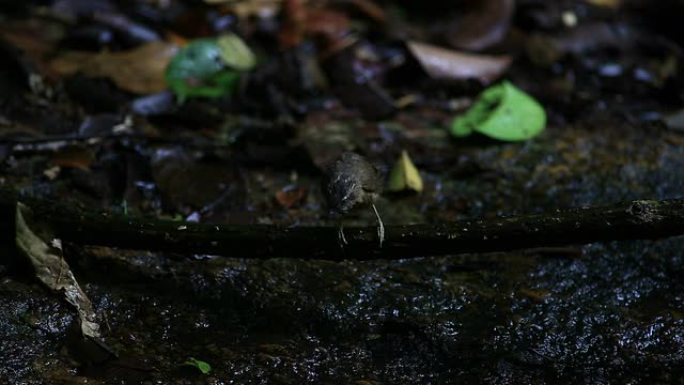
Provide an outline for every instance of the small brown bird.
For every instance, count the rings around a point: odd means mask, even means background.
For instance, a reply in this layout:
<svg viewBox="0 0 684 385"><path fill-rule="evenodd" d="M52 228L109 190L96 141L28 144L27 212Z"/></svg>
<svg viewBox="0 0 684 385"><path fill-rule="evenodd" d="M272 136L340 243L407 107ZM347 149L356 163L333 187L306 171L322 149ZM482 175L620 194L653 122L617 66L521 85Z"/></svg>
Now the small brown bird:
<svg viewBox="0 0 684 385"><path fill-rule="evenodd" d="M384 225L374 204L375 199L382 193L383 179L378 169L362 156L352 152L344 152L328 169L324 183L324 192L331 214L338 216L348 213L351 209L360 204L369 203L375 213L378 223L378 234L380 246L383 244L385 232ZM339 234L340 239L343 244L347 243L343 231L343 227L340 221Z"/></svg>

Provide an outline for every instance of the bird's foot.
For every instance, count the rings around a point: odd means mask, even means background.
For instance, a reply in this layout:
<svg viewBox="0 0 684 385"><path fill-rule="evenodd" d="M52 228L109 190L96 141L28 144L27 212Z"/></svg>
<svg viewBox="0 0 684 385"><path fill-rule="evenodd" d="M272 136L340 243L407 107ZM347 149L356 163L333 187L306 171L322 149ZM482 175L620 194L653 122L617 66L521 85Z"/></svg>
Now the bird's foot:
<svg viewBox="0 0 684 385"><path fill-rule="evenodd" d="M374 204L372 202L371 205L376 216L378 222L377 233L379 241L379 248L383 248L382 247L385 237L385 228L382 220Z"/></svg>
<svg viewBox="0 0 684 385"><path fill-rule="evenodd" d="M344 230L342 225L340 225L338 229L338 239L341 247L343 247L348 244L348 243L344 234Z"/></svg>

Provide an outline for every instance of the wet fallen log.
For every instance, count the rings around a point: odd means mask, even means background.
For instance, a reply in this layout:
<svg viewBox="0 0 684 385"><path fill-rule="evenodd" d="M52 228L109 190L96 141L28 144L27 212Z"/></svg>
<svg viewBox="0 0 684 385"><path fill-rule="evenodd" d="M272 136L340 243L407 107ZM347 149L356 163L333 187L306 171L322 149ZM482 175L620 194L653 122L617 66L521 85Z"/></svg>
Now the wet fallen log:
<svg viewBox="0 0 684 385"><path fill-rule="evenodd" d="M34 218L49 226L62 241L82 245L90 245L191 254L209 254L240 258L290 258L335 260L352 259L390 259L498 251L634 239L651 239L684 235L684 200L637 200L607 206L574 208L546 213L491 219L470 219L438 224L387 226L384 242L380 248L375 227L350 227L343 230L348 244L341 245L336 226L289 227L273 225L227 225L194 223L128 216L82 209L47 200L21 196L12 190L2 189L0 193L0 233L4 244L12 244L14 231L13 227L17 200L32 208Z"/></svg>

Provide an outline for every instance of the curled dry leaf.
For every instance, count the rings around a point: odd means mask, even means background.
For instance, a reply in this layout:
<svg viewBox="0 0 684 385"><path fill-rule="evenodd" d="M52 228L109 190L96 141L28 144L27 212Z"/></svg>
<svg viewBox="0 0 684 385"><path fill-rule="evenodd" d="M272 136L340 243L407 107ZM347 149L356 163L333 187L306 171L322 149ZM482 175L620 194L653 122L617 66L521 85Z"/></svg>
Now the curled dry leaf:
<svg viewBox="0 0 684 385"><path fill-rule="evenodd" d="M160 192L165 205L179 211L183 211L187 207L201 208L216 202L227 190L234 180L233 170L223 162L199 159L192 154L179 150L160 149L152 155L152 176Z"/></svg>
<svg viewBox="0 0 684 385"><path fill-rule="evenodd" d="M622 4L622 0L584 0L588 3L595 6L613 9L615 9L619 8Z"/></svg>
<svg viewBox="0 0 684 385"><path fill-rule="evenodd" d="M356 40L350 34L350 20L343 12L339 12L332 9L323 8L319 9L314 8L308 11L306 20L305 33L313 37L319 41L319 45L324 51L323 55L329 55L342 49L352 44Z"/></svg>
<svg viewBox="0 0 684 385"><path fill-rule="evenodd" d="M176 45L163 42L155 41L140 46L132 50L119 52L103 52L95 54L84 52L71 52L60 56L50 63L52 70L59 75L66 76L80 72L88 76L109 78L121 89L139 94L146 94L160 92L166 89L166 83L164 78L165 68L178 49Z"/></svg>
<svg viewBox="0 0 684 385"><path fill-rule="evenodd" d="M285 49L294 47L300 44L304 37L305 30L304 26L307 16L307 10L302 4L302 0L285 0L282 9L283 21L279 35L280 46Z"/></svg>
<svg viewBox="0 0 684 385"><path fill-rule="evenodd" d="M57 23L52 23L42 19L29 19L22 21L17 21L3 20L0 24L0 38L18 48L35 63L42 64L45 56L54 52L60 40L64 38L65 32L63 26Z"/></svg>
<svg viewBox="0 0 684 385"><path fill-rule="evenodd" d="M303 0L285 0L283 4L283 22L279 37L281 47L286 49L299 45L307 36L315 39L324 57L339 51L353 44L355 40L350 34L350 21L345 13L328 7L314 6L309 5Z"/></svg>
<svg viewBox="0 0 684 385"><path fill-rule="evenodd" d="M372 120L386 119L396 113L396 106L393 97L381 84L381 80L383 72L382 63L374 48L367 45L358 43L333 54L321 61L321 67L330 82L333 91L346 107L358 110L365 119Z"/></svg>
<svg viewBox="0 0 684 385"><path fill-rule="evenodd" d="M352 123L341 119L337 120L330 119L326 114L321 113L310 115L305 123L300 126L295 143L303 146L308 153L314 164L321 170L326 170L328 166L344 152L352 150L357 147L357 140L358 135Z"/></svg>
<svg viewBox="0 0 684 385"><path fill-rule="evenodd" d="M479 0L467 2L470 10L449 29L447 39L448 43L455 48L473 51L480 51L499 43L505 36L509 29L513 15L515 5L513 0Z"/></svg>
<svg viewBox="0 0 684 385"><path fill-rule="evenodd" d="M508 68L511 62L511 57L503 55L501 56L483 55L459 52L423 43L413 41L407 43L409 50L429 76L434 79L453 80L457 80L476 79L486 84L495 80L501 76Z"/></svg>
<svg viewBox="0 0 684 385"><path fill-rule="evenodd" d="M383 8L371 0L339 0L332 3L336 5L342 6L348 9L348 11L354 12L378 23L383 23L386 21L387 17Z"/></svg>
<svg viewBox="0 0 684 385"><path fill-rule="evenodd" d="M95 161L95 154L90 148L77 146L67 146L52 154L51 163L55 166L63 168L75 168L83 170L88 170L93 162Z"/></svg>
<svg viewBox="0 0 684 385"><path fill-rule="evenodd" d="M18 248L28 258L34 269L38 279L50 289L64 294L66 301L76 309L80 320L81 333L85 336L97 339L100 335L99 326L96 320L96 316L91 302L80 287L68 265L62 255L61 241L53 238L48 245L44 236L42 237L35 233L30 220L30 207L18 202L16 212L16 243Z"/></svg>
<svg viewBox="0 0 684 385"><path fill-rule="evenodd" d="M307 194L307 190L302 187L294 185L288 185L280 190L276 193L275 197L278 203L284 208L289 209L294 207L301 203L305 200Z"/></svg>

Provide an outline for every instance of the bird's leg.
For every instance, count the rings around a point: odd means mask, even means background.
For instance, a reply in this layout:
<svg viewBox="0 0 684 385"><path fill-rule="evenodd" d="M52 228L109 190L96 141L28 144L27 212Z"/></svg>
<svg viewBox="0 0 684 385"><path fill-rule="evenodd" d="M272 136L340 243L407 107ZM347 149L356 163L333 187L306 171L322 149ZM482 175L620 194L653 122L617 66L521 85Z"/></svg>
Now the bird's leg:
<svg viewBox="0 0 684 385"><path fill-rule="evenodd" d="M338 228L338 237L340 244L341 247L345 247L343 246L348 244L348 243L344 234L343 225L342 221L339 221L338 223L339 227Z"/></svg>
<svg viewBox="0 0 684 385"><path fill-rule="evenodd" d="M376 216L378 224L377 232L379 240L379 246L381 249L384 240L385 234L385 228L382 220L373 202L371 202L371 206Z"/></svg>

